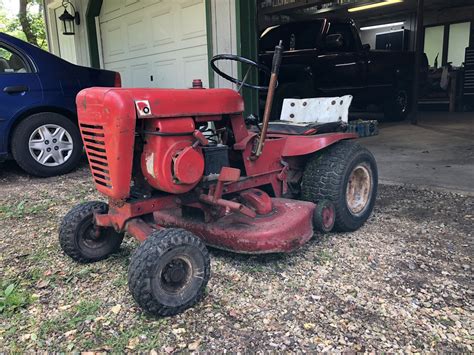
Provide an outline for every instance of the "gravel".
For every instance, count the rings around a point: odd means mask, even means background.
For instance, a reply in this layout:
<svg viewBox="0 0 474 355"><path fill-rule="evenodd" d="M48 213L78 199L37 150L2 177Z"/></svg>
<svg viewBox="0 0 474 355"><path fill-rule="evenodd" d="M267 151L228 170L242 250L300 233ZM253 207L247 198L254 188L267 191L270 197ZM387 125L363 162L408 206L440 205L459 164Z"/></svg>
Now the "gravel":
<svg viewBox="0 0 474 355"><path fill-rule="evenodd" d="M318 235L296 252L286 255L244 256L212 249L212 275L204 301L180 315L171 318L155 319L142 313L129 294L126 280L129 255L138 243L126 238L119 253L104 261L86 265L77 264L64 255L58 245L57 226L62 216L77 203L101 198L95 190L84 162L80 169L66 176L44 179L29 178L12 164L0 165L0 285L2 294L9 284L14 284L17 295L25 301L16 308L6 308L0 315L0 350L99 351L149 351L153 353L184 351L241 351L250 350L291 351L442 351L473 352L473 251L474 197L395 186L381 186L374 213L364 227L355 233Z"/></svg>

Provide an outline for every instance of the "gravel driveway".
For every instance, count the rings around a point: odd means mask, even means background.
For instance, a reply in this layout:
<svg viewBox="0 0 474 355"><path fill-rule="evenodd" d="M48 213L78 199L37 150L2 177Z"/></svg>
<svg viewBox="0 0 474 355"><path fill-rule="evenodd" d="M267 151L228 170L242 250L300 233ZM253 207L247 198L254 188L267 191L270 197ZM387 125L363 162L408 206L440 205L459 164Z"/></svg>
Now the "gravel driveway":
<svg viewBox="0 0 474 355"><path fill-rule="evenodd" d="M98 198L84 163L78 171L62 177L43 179L28 178L12 164L0 164L0 187L0 350L22 351L43 349L52 351L91 350L152 350L157 352L230 350L350 351L473 351L474 334L473 275L473 250L474 198L455 194L416 190L393 186L381 186L374 213L362 230L348 234L317 235L299 251L289 255L243 256L212 249L212 276L204 302L174 318L154 319L143 314L133 301L127 289L127 267L130 254L136 246L136 241L126 239L120 253L102 262L86 265L75 264L60 251L57 239L57 225L63 215L77 203Z"/></svg>

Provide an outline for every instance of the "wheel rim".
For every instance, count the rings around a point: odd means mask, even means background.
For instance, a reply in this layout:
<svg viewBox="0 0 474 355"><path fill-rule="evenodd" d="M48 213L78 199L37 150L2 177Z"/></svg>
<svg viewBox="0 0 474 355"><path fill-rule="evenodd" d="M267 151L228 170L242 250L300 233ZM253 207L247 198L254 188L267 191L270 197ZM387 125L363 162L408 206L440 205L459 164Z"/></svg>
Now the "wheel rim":
<svg viewBox="0 0 474 355"><path fill-rule="evenodd" d="M44 166L54 167L64 164L71 156L74 148L72 138L68 131L59 125L51 124L47 124L39 127L35 130L33 132L30 136L28 144L30 153L35 160L37 162Z"/></svg>
<svg viewBox="0 0 474 355"><path fill-rule="evenodd" d="M334 224L335 220L335 216L334 209L333 210L332 206L325 206L322 210L322 221L324 229L328 230L331 229Z"/></svg>
<svg viewBox="0 0 474 355"><path fill-rule="evenodd" d="M407 111L408 101L408 99L406 91L402 91L404 90L398 92L396 100L397 104L398 105L401 112L404 113Z"/></svg>
<svg viewBox="0 0 474 355"><path fill-rule="evenodd" d="M364 164L358 164L352 171L349 177L347 186L346 191L346 202L350 212L354 215L358 215L362 214L369 204L372 191L372 177L371 170Z"/></svg>
<svg viewBox="0 0 474 355"><path fill-rule="evenodd" d="M164 290L171 293L178 293L184 289L190 281L192 274L193 267L189 259L183 256L178 256L170 260L163 268L161 272L161 284Z"/></svg>
<svg viewBox="0 0 474 355"><path fill-rule="evenodd" d="M89 249L94 250L100 248L107 243L107 233L104 231L96 228L92 221L92 218L84 223L79 230L80 239L79 243L80 247Z"/></svg>

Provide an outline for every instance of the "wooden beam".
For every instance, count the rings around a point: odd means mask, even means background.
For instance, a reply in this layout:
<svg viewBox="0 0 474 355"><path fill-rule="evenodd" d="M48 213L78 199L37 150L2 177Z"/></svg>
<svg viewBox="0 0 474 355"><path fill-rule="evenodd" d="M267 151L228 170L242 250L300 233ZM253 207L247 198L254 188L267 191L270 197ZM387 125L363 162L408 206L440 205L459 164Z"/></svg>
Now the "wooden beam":
<svg viewBox="0 0 474 355"><path fill-rule="evenodd" d="M415 59L413 89L412 102L411 123L415 125L417 124L418 107L420 76L420 71L423 52L423 48L424 28L423 24L424 10L424 0L418 0L417 7L416 33L415 38Z"/></svg>

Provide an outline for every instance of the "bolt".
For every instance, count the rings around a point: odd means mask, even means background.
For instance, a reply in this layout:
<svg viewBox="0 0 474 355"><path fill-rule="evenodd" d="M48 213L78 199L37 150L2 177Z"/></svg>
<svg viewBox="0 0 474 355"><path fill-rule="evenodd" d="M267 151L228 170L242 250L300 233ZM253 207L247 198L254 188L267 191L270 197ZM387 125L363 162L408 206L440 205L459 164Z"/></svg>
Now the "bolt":
<svg viewBox="0 0 474 355"><path fill-rule="evenodd" d="M49 140L45 140L45 144L48 145L49 144Z"/></svg>
<svg viewBox="0 0 474 355"><path fill-rule="evenodd" d="M54 148L56 151L60 149L58 148L60 147L56 146Z"/></svg>
<svg viewBox="0 0 474 355"><path fill-rule="evenodd" d="M57 143L57 139L53 139L53 143Z"/></svg>
<svg viewBox="0 0 474 355"><path fill-rule="evenodd" d="M47 148L47 152L50 152L51 150L51 148Z"/></svg>

